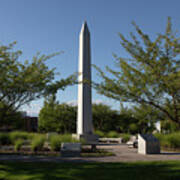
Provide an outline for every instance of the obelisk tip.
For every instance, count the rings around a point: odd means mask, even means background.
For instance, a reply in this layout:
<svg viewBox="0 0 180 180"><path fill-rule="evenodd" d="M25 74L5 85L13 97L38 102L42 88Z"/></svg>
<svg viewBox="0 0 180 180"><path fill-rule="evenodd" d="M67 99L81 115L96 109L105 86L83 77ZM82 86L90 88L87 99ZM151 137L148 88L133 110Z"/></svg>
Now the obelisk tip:
<svg viewBox="0 0 180 180"><path fill-rule="evenodd" d="M81 32L89 32L88 25L87 26L87 21L85 20L82 25Z"/></svg>

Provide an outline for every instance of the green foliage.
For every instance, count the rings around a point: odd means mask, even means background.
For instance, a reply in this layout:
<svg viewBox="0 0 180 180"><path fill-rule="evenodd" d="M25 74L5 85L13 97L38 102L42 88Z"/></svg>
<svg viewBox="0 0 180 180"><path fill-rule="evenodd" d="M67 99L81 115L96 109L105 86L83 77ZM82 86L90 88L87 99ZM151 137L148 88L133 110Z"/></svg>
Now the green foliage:
<svg viewBox="0 0 180 180"><path fill-rule="evenodd" d="M31 146L31 150L34 151L39 151L43 150L44 145L45 141L45 137L41 135L38 135L38 136L33 139L32 138Z"/></svg>
<svg viewBox="0 0 180 180"><path fill-rule="evenodd" d="M105 133L99 130L96 130L94 133L100 137L105 137Z"/></svg>
<svg viewBox="0 0 180 180"><path fill-rule="evenodd" d="M163 148L171 148L173 149L180 148L180 132L176 132L178 133L164 134L155 134L155 136L159 139L160 143Z"/></svg>
<svg viewBox="0 0 180 180"><path fill-rule="evenodd" d="M150 106L159 111L165 116L165 119L169 119L177 124L177 125L180 130L180 64L179 60L180 50L180 40L177 36L172 30L171 20L168 18L166 29L164 33L158 34L156 39L152 39L146 34L133 22L137 35L131 33L132 40L128 40L120 33L121 44L124 48L129 54L129 58L125 58L114 56L116 60L116 64L117 68L114 70L108 67L106 68L107 72L104 73L100 68L96 67L99 73L103 80L101 83L94 83L95 87L99 93L119 101L142 105ZM110 77L106 76L108 71L111 75Z"/></svg>
<svg viewBox="0 0 180 180"><path fill-rule="evenodd" d="M170 120L163 120L165 121L161 121L161 128L162 132L168 133L172 133L178 131L178 127L177 123L173 122Z"/></svg>
<svg viewBox="0 0 180 180"><path fill-rule="evenodd" d="M117 127L117 123L119 119L119 115L117 111L113 110L107 105L101 103L99 104L93 104L92 109L93 116L93 120L94 128L97 130L104 131L102 132L107 132L113 130L118 130L116 129Z"/></svg>
<svg viewBox="0 0 180 180"><path fill-rule="evenodd" d="M55 135L51 137L50 140L50 144L51 150L56 151L60 151L62 140L62 139L59 135Z"/></svg>
<svg viewBox="0 0 180 180"><path fill-rule="evenodd" d="M22 139L19 139L15 142L14 147L15 151L19 151L21 148L24 142Z"/></svg>
<svg viewBox="0 0 180 180"><path fill-rule="evenodd" d="M24 63L21 61L19 59L22 53L21 51L13 51L14 45L17 43L13 42L7 46L0 45L0 73L1 71L0 82L1 86L0 87L0 125L6 125L6 119L8 115L9 117L10 112L14 112L18 109L23 105L35 100L53 93L56 93L58 89L64 89L67 85L74 84L76 79L76 75L69 76L68 78L64 79L54 82L55 74L55 69L49 69L47 65L45 64L47 60L59 54L60 53L56 53L49 55L41 55L38 52L31 61L26 60Z"/></svg>
<svg viewBox="0 0 180 180"><path fill-rule="evenodd" d="M63 135L52 135L50 138L50 145L52 150L55 151L60 151L61 145L61 143L73 143L82 142L75 139L71 137L73 136L70 134L65 134Z"/></svg>
<svg viewBox="0 0 180 180"><path fill-rule="evenodd" d="M109 132L105 135L109 138L118 138L119 136L119 134L118 133L114 131L111 131Z"/></svg>
<svg viewBox="0 0 180 180"><path fill-rule="evenodd" d="M19 129L23 129L24 127L24 122L23 117L21 113L21 112L16 111L15 112L14 107L8 107L8 104L6 102L0 101L0 123L1 129L8 130Z"/></svg>
<svg viewBox="0 0 180 180"><path fill-rule="evenodd" d="M39 114L39 119L38 128L40 132L50 132L67 133L71 133L75 132L76 122L76 107L71 106L66 104L60 104L55 100L55 96L52 96L44 102L44 105Z"/></svg>
<svg viewBox="0 0 180 180"><path fill-rule="evenodd" d="M21 139L19 140L25 140L29 139L29 133L27 132L14 131L10 133L9 134L10 138L12 143L15 144L17 140Z"/></svg>
<svg viewBox="0 0 180 180"><path fill-rule="evenodd" d="M8 132L0 133L0 145L8 145L13 144L15 145L18 140L22 140L23 142L27 140L27 141L31 142L32 139L43 135L41 135L34 133L22 132L18 131L14 131L12 132Z"/></svg>
<svg viewBox="0 0 180 180"><path fill-rule="evenodd" d="M62 142L66 142L64 143L68 142L66 143L70 142L73 143L80 142L80 141L73 138L72 139L72 135L70 134L62 134L64 135L60 135Z"/></svg>
<svg viewBox="0 0 180 180"><path fill-rule="evenodd" d="M130 129L132 128L136 128L139 130L137 131L130 131L131 133L135 132L136 133L152 133L155 129L155 124L157 121L164 120L164 117L162 113L158 110L148 105L144 104L137 106L133 106L132 109L131 107L133 115L136 120L137 118L137 122L133 124L136 126L132 127L130 125Z"/></svg>
<svg viewBox="0 0 180 180"><path fill-rule="evenodd" d="M9 134L7 133L0 133L0 145L7 145L11 144L11 140Z"/></svg>
<svg viewBox="0 0 180 180"><path fill-rule="evenodd" d="M40 132L49 132L68 133L75 133L76 130L77 108L66 104L60 104L55 100L55 96L52 96L44 102L44 106L41 110L39 116L39 120L38 127ZM117 126L116 125L119 118L118 112L113 110L108 106L103 104L93 104L92 108L94 129L98 130L105 131L115 130Z"/></svg>
<svg viewBox="0 0 180 180"><path fill-rule="evenodd" d="M134 111L133 107L129 108L125 107L121 104L120 111L119 120L117 124L116 122L116 126L120 127L119 128L119 132L124 133L128 133L135 134L142 131L143 129L139 124L140 121L136 116L134 112Z"/></svg>
<svg viewBox="0 0 180 180"><path fill-rule="evenodd" d="M130 133L134 134L139 133L152 132L154 129L154 124L159 118L158 112L151 108L146 106L147 105L141 106L136 106L129 108L124 108L122 105L120 112L111 109L108 105L102 104L93 104L92 106L93 120L93 124L96 131L100 131L106 133L110 131L114 131L122 133ZM60 104L56 101L55 96L52 96L44 102L44 106L41 110L39 116L39 121L38 126L40 132L48 132L69 133L74 133L76 128L76 122L77 108L66 104ZM99 135L102 136L104 135Z"/></svg>
<svg viewBox="0 0 180 180"><path fill-rule="evenodd" d="M123 142L125 143L129 141L130 140L130 136L132 135L128 134L127 134L123 133L125 134L120 134L120 138L121 137Z"/></svg>
<svg viewBox="0 0 180 180"><path fill-rule="evenodd" d="M132 134L136 134L138 132L138 128L137 124L133 123L131 124L130 124L129 128L129 132Z"/></svg>
<svg viewBox="0 0 180 180"><path fill-rule="evenodd" d="M92 107L93 119L93 123L95 130L99 134L98 130L104 133L106 133L110 131L114 131L124 133L132 133L134 134L140 132L143 128L142 123L139 123L139 119L133 117L133 109L126 109L126 110L122 108L120 112L110 109L112 108L107 105L103 104L93 104ZM57 132L62 134L63 133L75 133L76 126L77 112L77 107L75 107L65 104L59 104L56 100L55 96L51 96L51 97L47 99L44 103L44 107L41 110L39 115L38 128L40 132ZM146 127L148 124L148 122L146 122ZM102 136L104 135L99 135Z"/></svg>

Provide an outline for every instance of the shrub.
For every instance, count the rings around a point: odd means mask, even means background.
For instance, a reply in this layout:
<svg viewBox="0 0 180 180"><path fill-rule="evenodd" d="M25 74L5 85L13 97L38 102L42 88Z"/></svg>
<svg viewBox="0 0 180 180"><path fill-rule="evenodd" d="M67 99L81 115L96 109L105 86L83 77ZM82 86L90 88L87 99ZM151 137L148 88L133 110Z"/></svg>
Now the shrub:
<svg viewBox="0 0 180 180"><path fill-rule="evenodd" d="M62 138L58 135L53 135L55 136L51 136L50 140L50 144L51 150L55 151L59 151L61 146L62 140Z"/></svg>
<svg viewBox="0 0 180 180"><path fill-rule="evenodd" d="M118 138L119 136L119 134L115 131L110 131L107 135L107 137L112 138Z"/></svg>
<svg viewBox="0 0 180 180"><path fill-rule="evenodd" d="M73 139L73 143L74 142L80 143L85 145L87 143L85 139L83 138L79 140Z"/></svg>
<svg viewBox="0 0 180 180"><path fill-rule="evenodd" d="M29 139L29 133L25 132L15 131L10 133L11 142L14 144L15 144L17 140L22 139L20 140L25 140Z"/></svg>
<svg viewBox="0 0 180 180"><path fill-rule="evenodd" d="M9 134L7 133L0 133L0 145L7 145L11 144L11 140Z"/></svg>
<svg viewBox="0 0 180 180"><path fill-rule="evenodd" d="M81 142L83 145L84 141L85 140L82 140L80 141L73 138L72 139L72 135L68 134L63 134L65 135L54 135L50 136L50 145L52 150L55 151L59 151L61 147L61 143L72 143Z"/></svg>
<svg viewBox="0 0 180 180"><path fill-rule="evenodd" d="M122 138L122 142L126 143L126 142L130 140L130 136L132 135L128 134L121 134L120 137Z"/></svg>
<svg viewBox="0 0 180 180"><path fill-rule="evenodd" d="M74 138L73 139L71 134L63 134L65 135L60 135L63 143L64 141L65 143L68 142L66 143L70 142L73 143L80 142L80 141Z"/></svg>
<svg viewBox="0 0 180 180"><path fill-rule="evenodd" d="M174 134L170 134L167 138L170 144L170 147L173 148L180 148L180 132L179 134L177 133L172 133Z"/></svg>
<svg viewBox="0 0 180 180"><path fill-rule="evenodd" d="M105 135L105 133L99 130L96 130L95 133L96 134L100 137L104 137Z"/></svg>
<svg viewBox="0 0 180 180"><path fill-rule="evenodd" d="M45 137L40 135L38 136L33 139L32 138L31 146L31 150L34 151L38 151L42 150L45 142Z"/></svg>
<svg viewBox="0 0 180 180"><path fill-rule="evenodd" d="M180 148L180 133L178 132L179 133L165 134L155 134L155 136L159 139L161 146L161 147L168 148Z"/></svg>
<svg viewBox="0 0 180 180"><path fill-rule="evenodd" d="M18 139L15 143L14 147L15 151L19 151L21 148L24 142L22 139Z"/></svg>
<svg viewBox="0 0 180 180"><path fill-rule="evenodd" d="M73 142L73 140L72 135L68 134L63 134L65 135L60 135L60 136L62 140L62 142ZM76 141L76 140L75 139L75 141Z"/></svg>

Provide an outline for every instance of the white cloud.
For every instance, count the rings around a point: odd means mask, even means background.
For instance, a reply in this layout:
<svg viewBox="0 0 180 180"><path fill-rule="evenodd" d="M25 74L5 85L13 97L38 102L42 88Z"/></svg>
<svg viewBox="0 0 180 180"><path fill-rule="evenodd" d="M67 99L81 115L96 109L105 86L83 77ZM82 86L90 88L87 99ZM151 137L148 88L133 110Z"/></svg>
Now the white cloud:
<svg viewBox="0 0 180 180"><path fill-rule="evenodd" d="M33 104L23 106L22 109L22 111L26 111L27 113L27 115L32 116L38 116L39 113L42 107L42 104L38 103L31 103Z"/></svg>
<svg viewBox="0 0 180 180"><path fill-rule="evenodd" d="M67 104L71 106L77 106L77 100L73 100L65 102Z"/></svg>
<svg viewBox="0 0 180 180"><path fill-rule="evenodd" d="M100 100L101 99L99 99L92 100L92 103L95 104L103 104L108 105L110 104L106 101ZM73 100L65 102L67 104L73 106L77 106L78 103L77 100Z"/></svg>
<svg viewBox="0 0 180 180"><path fill-rule="evenodd" d="M21 111L24 111L28 114L26 115L33 116L38 116L39 113L43 105L43 102L39 101L40 102L34 102L29 105L26 105L21 108ZM91 101L94 103L92 104L102 104L100 103L111 106L111 104L109 102L101 100L102 99L95 99ZM65 103L72 106L77 106L77 100L70 100L72 101L63 102Z"/></svg>

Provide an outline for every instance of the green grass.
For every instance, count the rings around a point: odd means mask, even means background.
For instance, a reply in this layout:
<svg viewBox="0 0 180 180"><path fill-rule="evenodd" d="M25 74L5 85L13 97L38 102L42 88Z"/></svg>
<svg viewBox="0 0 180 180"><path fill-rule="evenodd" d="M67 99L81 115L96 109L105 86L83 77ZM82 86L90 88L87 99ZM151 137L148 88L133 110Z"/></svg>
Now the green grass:
<svg viewBox="0 0 180 180"><path fill-rule="evenodd" d="M125 163L55 163L49 162L45 163L45 162L40 163L34 162L36 163L22 162L0 162L0 179L3 180L55 180L59 179L66 180L85 180L83 179L90 180L94 179L97 180L142 180L180 180L180 161L165 161L163 162L147 162Z"/></svg>

